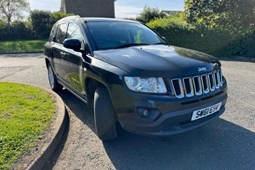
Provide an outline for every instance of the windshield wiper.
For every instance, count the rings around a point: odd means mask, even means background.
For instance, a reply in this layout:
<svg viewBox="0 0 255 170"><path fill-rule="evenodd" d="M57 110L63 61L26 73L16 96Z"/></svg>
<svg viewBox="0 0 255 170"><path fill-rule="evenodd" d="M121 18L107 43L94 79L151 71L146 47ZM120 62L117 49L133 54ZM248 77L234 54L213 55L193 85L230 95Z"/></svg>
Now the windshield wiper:
<svg viewBox="0 0 255 170"><path fill-rule="evenodd" d="M149 45L150 45L152 44L138 43L132 43L128 44L123 44L119 46L115 47L115 49L122 48L130 47L135 46Z"/></svg>
<svg viewBox="0 0 255 170"><path fill-rule="evenodd" d="M160 42L153 44L154 45L170 45L168 43L164 42Z"/></svg>

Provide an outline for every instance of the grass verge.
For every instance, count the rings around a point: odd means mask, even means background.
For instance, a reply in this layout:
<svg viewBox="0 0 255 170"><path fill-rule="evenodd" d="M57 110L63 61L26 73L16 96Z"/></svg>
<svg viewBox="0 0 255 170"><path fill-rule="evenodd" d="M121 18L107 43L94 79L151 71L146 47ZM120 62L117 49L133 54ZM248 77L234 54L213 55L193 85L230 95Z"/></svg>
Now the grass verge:
<svg viewBox="0 0 255 170"><path fill-rule="evenodd" d="M42 136L47 129L50 125L53 120L56 109L54 100L52 96L46 92L38 88L29 86L30 85L24 85L12 83L0 83L0 149L0 169L9 169L22 155L30 150Z"/></svg>
<svg viewBox="0 0 255 170"><path fill-rule="evenodd" d="M0 41L0 53L8 53L31 52L43 52L43 48L46 41L47 40L25 40L23 41Z"/></svg>

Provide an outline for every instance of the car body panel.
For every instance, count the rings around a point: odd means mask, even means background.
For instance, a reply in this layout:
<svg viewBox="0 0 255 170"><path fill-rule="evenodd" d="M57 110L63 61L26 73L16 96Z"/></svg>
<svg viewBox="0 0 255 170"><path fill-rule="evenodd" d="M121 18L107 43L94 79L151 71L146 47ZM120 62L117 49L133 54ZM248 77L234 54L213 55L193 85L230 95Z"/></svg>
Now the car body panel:
<svg viewBox="0 0 255 170"><path fill-rule="evenodd" d="M170 76L174 77L179 76L184 76L194 74L198 74L202 73L197 69L205 66L206 72L213 71L215 63L219 63L219 61L211 56L200 52L172 46L162 45L152 45L148 46L130 47L129 48L109 50L99 51L94 52L95 57L101 60L109 63L117 67L121 68L131 75L142 76L149 76L147 75L156 76Z"/></svg>
<svg viewBox="0 0 255 170"><path fill-rule="evenodd" d="M203 125L224 112L227 99L227 83L225 79L222 86L207 94L197 95L190 97L177 98L171 91L171 80L175 78L182 78L206 74L222 69L219 60L207 54L188 49L166 45L144 45L114 49L98 50L92 38L87 29L86 22L98 22L102 21L113 22L138 22L114 19L76 18L66 18L57 22L53 29L56 29L58 24L73 22L79 25L84 38L82 42L84 46L81 51L75 51L71 49L67 49L61 44L54 41L54 35L57 32L53 30L50 40L45 44L46 63L51 65L57 77L58 81L70 91L85 102L91 101L90 82L94 81L107 88L118 120L124 129L138 134L158 136L169 135L186 131ZM168 92L164 94L140 93L129 90L124 80L124 76L141 77L162 77ZM196 110L211 106L222 101L221 109L216 113L207 117L191 122L192 112ZM148 110L150 116L144 117L140 115L141 109ZM96 86L91 88L95 90Z"/></svg>

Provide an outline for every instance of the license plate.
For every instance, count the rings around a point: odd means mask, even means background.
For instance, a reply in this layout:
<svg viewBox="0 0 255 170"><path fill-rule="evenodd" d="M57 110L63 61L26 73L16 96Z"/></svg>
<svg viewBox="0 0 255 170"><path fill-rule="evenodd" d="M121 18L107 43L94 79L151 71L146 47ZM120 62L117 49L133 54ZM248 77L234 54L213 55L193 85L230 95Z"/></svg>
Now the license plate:
<svg viewBox="0 0 255 170"><path fill-rule="evenodd" d="M192 117L191 121L196 121L194 120L200 119L204 117L208 116L215 113L220 110L222 103L222 102L219 103L209 107L194 111Z"/></svg>

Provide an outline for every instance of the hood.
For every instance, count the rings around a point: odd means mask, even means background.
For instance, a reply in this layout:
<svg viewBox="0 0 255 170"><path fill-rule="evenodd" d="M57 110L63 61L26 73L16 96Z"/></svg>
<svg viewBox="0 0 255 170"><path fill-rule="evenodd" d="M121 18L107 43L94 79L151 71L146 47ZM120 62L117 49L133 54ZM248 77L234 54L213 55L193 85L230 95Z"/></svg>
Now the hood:
<svg viewBox="0 0 255 170"><path fill-rule="evenodd" d="M220 65L219 61L215 58L209 55L196 51L178 47L162 45L150 45L148 46L139 46L120 49L115 49L95 51L94 54L95 58L101 60L117 67L125 71L132 76L161 76L159 77L168 76L182 76L202 74L213 70L215 66Z"/></svg>

